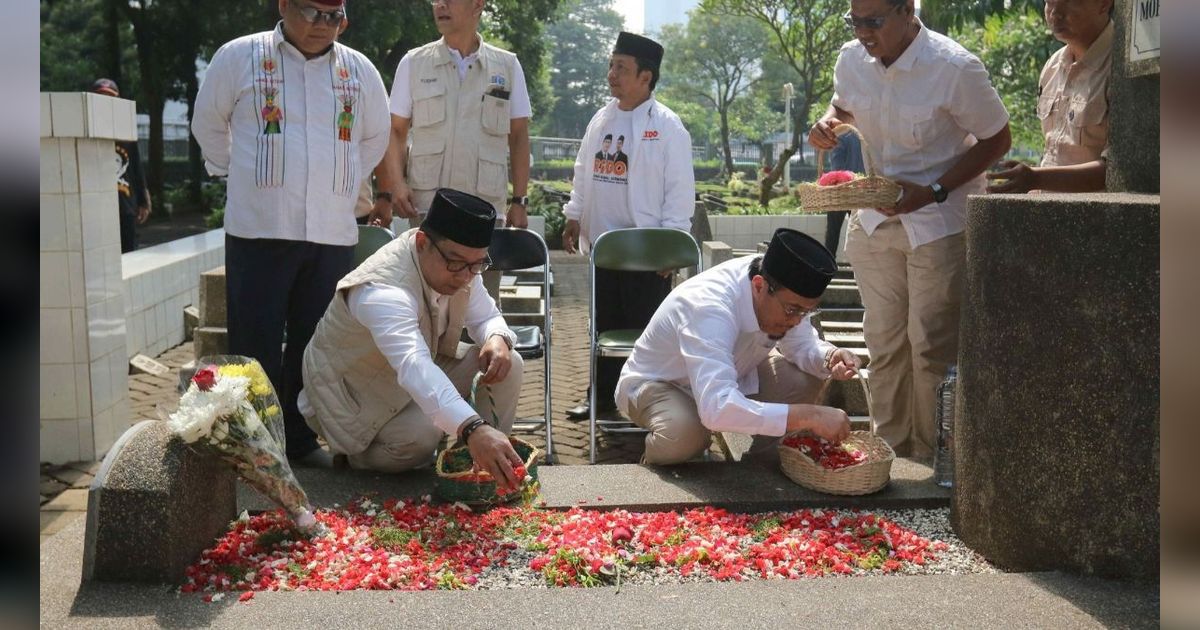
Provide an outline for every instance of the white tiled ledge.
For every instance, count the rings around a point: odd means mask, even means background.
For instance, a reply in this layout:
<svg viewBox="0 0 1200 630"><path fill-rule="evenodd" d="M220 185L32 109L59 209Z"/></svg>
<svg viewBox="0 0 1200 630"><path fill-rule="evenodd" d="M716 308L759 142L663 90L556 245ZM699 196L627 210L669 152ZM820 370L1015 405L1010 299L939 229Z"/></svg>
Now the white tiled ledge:
<svg viewBox="0 0 1200 630"><path fill-rule="evenodd" d="M736 249L755 249L760 242L768 241L775 230L782 227L794 229L803 232L824 243L827 217L823 214L753 215L713 215L709 214L708 218L713 240L723 242ZM848 219L843 222L841 237L839 241L839 251L835 254L838 260L844 260L845 233Z"/></svg>
<svg viewBox="0 0 1200 630"><path fill-rule="evenodd" d="M40 94L40 137L109 139L127 141L137 141L135 101L86 92L62 92L44 93Z"/></svg>
<svg viewBox="0 0 1200 630"><path fill-rule="evenodd" d="M125 291L126 333L127 357L140 353L154 356L182 342L184 338L184 323L183 308L198 303L200 273L223 265L225 236L223 228L211 231L128 253L122 255L122 275Z"/></svg>

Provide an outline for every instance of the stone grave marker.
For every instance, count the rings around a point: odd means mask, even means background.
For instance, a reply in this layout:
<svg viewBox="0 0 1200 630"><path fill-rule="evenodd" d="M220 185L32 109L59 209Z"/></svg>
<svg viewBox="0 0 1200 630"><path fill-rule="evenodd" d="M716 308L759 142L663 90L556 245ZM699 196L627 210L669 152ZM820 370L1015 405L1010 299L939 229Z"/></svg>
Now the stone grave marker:
<svg viewBox="0 0 1200 630"><path fill-rule="evenodd" d="M127 430L108 453L89 490L84 546L83 581L178 583L183 580L185 568L222 534L236 515L236 485L233 471L214 457L197 453L173 436L165 422L146 420Z"/></svg>

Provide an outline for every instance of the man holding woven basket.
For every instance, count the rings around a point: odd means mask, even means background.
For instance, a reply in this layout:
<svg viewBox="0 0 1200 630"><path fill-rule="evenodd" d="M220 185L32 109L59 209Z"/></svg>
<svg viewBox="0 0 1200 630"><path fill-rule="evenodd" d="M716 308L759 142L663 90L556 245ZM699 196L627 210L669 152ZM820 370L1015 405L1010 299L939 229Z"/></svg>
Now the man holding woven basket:
<svg viewBox="0 0 1200 630"><path fill-rule="evenodd" d="M333 453L346 456L352 468L395 473L433 463L435 450L447 434L467 445L475 465L491 474L499 486L514 490L521 482L513 470L522 463L505 434L511 432L523 375L523 359L512 349L515 338L479 277L489 266L488 250L496 220L492 203L464 192L438 188L422 224L385 245L337 283L337 291L304 354L304 387L298 404L309 426L325 439ZM474 345L461 342L464 329L468 331ZM465 399L476 392L474 407Z"/></svg>
<svg viewBox="0 0 1200 630"><path fill-rule="evenodd" d="M736 432L755 436L743 459L772 465L778 458L777 444L784 434L804 430L836 443L849 436L849 419L845 411L816 404L825 379L847 380L856 374L860 363L854 354L820 339L808 318L817 311L821 296L837 268L833 257L818 241L800 232L784 228L776 231L764 255L738 258L707 270L676 288L654 314L622 370L616 391L617 405L638 425L648 430L642 463L679 464L702 454L709 446L713 432Z"/></svg>
<svg viewBox="0 0 1200 630"><path fill-rule="evenodd" d="M845 246L866 308L864 331L871 358L871 385L877 431L901 457L931 458L935 444L935 391L950 364L956 363L965 250L965 212L967 195L985 192L984 171L1008 152L1011 142L1007 113L978 58L947 37L928 30L916 16L913 0L852 0L845 21L856 37L841 48L834 72L834 95L826 114L810 129L810 142L819 149L832 149L838 142L833 130L845 122L861 131L868 160L879 165L879 175L895 181L902 191L891 207L857 209L851 217Z"/></svg>

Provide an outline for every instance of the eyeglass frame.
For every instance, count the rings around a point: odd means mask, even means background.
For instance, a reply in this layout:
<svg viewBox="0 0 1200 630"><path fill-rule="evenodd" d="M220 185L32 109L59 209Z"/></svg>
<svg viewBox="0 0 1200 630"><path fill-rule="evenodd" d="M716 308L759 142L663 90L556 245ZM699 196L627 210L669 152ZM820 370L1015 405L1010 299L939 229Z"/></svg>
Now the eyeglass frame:
<svg viewBox="0 0 1200 630"><path fill-rule="evenodd" d="M780 298L775 295L776 291L781 288L770 281L766 281L767 291L780 305L783 312L786 317L791 318L798 317L802 320L806 317L811 317L821 312L820 306L809 309L804 309L786 305Z"/></svg>
<svg viewBox="0 0 1200 630"><path fill-rule="evenodd" d="M900 9L903 5L895 7L883 16L876 16L861 18L853 16L849 9L842 17L842 18L847 27L853 30L861 27L870 30L878 30L882 28L890 17Z"/></svg>
<svg viewBox="0 0 1200 630"><path fill-rule="evenodd" d="M479 275L488 270L492 266L492 261L488 253L482 261L474 262L470 262L458 260L453 260L446 255L440 248L435 240L429 238L429 241L444 260L447 271L454 273L459 273L464 270L468 270L474 275Z"/></svg>
<svg viewBox="0 0 1200 630"><path fill-rule="evenodd" d="M343 9L338 9L327 11L323 11L310 5L302 7L292 2L291 6L295 7L297 11L306 22L315 25L320 20L329 26L339 26L346 18L348 13Z"/></svg>

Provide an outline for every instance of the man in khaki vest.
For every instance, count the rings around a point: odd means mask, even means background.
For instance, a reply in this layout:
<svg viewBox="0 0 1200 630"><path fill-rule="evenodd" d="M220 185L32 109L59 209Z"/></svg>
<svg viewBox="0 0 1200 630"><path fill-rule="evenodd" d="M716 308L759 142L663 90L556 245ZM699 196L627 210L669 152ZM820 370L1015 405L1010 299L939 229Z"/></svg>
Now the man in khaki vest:
<svg viewBox="0 0 1200 630"><path fill-rule="evenodd" d="M487 253L495 223L495 210L486 200L456 190L437 190L422 225L400 235L343 278L304 355L304 386L299 405L309 425L324 438L333 453L347 456L351 468L398 472L429 464L445 434L467 444L475 462L511 489L520 484L512 469L521 462L505 435L511 431L523 374L523 361L511 348L515 338L478 276L489 264ZM465 327L475 345L459 343ZM463 398L477 392L474 408Z"/></svg>
<svg viewBox="0 0 1200 630"><path fill-rule="evenodd" d="M416 226L420 216L427 212L436 188L447 187L477 195L490 202L507 225L524 228L528 223L526 211L530 153L528 126L531 109L523 71L515 54L485 43L477 32L485 0L436 0L431 5L441 39L409 51L398 64L391 93L392 135L385 159L387 174L382 189L390 193L397 214ZM510 159L513 196L507 195Z"/></svg>

